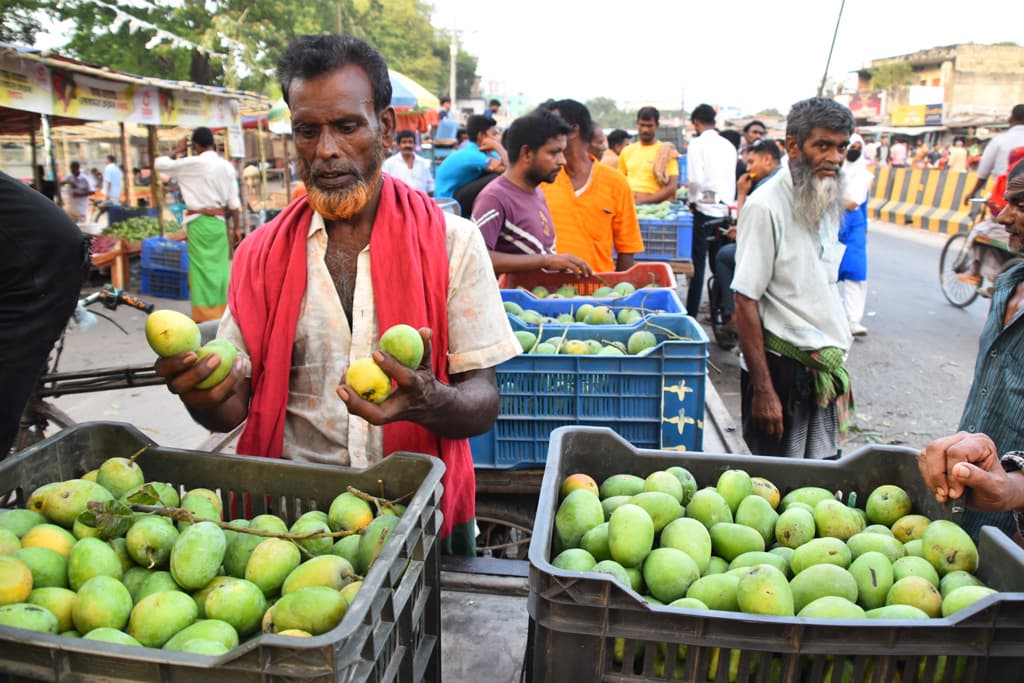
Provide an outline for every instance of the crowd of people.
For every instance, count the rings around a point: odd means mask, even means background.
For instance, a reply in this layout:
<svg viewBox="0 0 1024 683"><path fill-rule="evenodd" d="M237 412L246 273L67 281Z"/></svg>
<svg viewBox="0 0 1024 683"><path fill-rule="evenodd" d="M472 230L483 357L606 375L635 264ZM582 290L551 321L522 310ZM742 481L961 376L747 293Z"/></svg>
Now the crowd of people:
<svg viewBox="0 0 1024 683"><path fill-rule="evenodd" d="M220 320L218 335L241 350L227 377L210 389L197 388L221 362L215 354L200 360L193 351L158 360L155 368L198 423L218 432L246 423L236 450L242 454L365 468L397 449L433 454L445 461L442 542L446 552L474 553L475 482L467 438L491 429L499 411L495 367L520 352L501 303L496 275L539 268L580 274L628 269L643 248L635 206L676 197L680 174L678 149L657 139L659 111L649 106L638 111L636 141L619 129L604 135L584 104L571 99L549 100L499 133L494 116L501 102L467 121L468 142L448 156L432 179L411 132L397 130L386 63L376 48L347 34L296 37L281 58L277 75L291 112L299 175L306 191L273 220L241 240L227 269L239 206L235 169L216 153L210 130L201 127L153 167L178 181L187 207L190 261L206 272L193 280L193 318ZM855 336L867 334L862 324L866 275L866 207L872 155L847 108L828 98L808 98L791 106L783 140L768 139L765 124L755 120L733 134L717 128L715 109L702 103L690 115L696 134L686 156L687 194L692 214L694 271L687 296L687 312L699 316L703 273L709 263L729 293L725 322L741 347L742 434L753 453L801 458L836 458L853 408L853 387L845 362ZM1024 297L1024 264L999 279L982 339L975 379L958 435L930 444L918 457L923 478L941 501L972 487L968 500L983 511L1004 511L1024 508L1024 446L1018 411L1024 391L1012 365L997 358L1017 340ZM420 367L409 369L375 347L381 332L401 321L418 329L426 351ZM342 379L350 362L370 355L394 382L392 394L380 404L365 399ZM1000 222L1018 247L1024 235L1024 161L1007 171ZM63 268L82 262L84 248L62 222ZM96 189L76 164L66 180L76 198ZM443 211L431 195L459 200L463 216ZM51 328L73 299L69 292L52 304ZM104 173L104 191L113 194L124 179ZM20 377L39 362L35 354L17 369ZM3 407L5 422L14 414L15 396ZM48 328L37 340L40 350L54 333Z"/></svg>

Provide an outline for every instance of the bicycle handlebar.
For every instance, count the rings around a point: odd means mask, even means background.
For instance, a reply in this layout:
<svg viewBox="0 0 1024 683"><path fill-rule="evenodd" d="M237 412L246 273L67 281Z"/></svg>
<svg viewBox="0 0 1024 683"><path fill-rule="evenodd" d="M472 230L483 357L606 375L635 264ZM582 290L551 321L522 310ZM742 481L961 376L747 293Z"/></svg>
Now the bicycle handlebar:
<svg viewBox="0 0 1024 683"><path fill-rule="evenodd" d="M102 289L78 301L83 307L87 307L97 302L101 303L107 308L114 311L119 305L124 304L150 314L154 309L154 305L145 302L132 295L125 292L108 284Z"/></svg>

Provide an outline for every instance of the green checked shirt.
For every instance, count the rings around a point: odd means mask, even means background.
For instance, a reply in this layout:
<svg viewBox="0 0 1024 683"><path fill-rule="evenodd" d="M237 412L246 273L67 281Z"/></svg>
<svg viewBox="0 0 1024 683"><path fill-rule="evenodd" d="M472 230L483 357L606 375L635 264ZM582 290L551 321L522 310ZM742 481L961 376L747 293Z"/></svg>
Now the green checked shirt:
<svg viewBox="0 0 1024 683"><path fill-rule="evenodd" d="M1007 327L1003 326L1007 304L1017 285L1024 281L1024 264L1019 264L1000 276L994 285L991 308L980 337L979 348L973 381L958 428L973 433L985 433L993 440L1000 454L1024 449L1024 310L1018 311ZM1016 528L1009 513L980 513L968 510L964 520L964 528L974 537L982 524L994 524L1011 534Z"/></svg>

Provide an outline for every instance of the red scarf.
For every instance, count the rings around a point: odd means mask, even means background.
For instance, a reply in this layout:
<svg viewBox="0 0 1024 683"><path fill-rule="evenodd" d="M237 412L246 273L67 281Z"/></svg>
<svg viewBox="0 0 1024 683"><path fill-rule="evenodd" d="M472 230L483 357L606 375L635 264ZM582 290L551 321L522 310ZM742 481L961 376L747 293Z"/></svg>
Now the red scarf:
<svg viewBox="0 0 1024 683"><path fill-rule="evenodd" d="M281 457L292 351L302 301L307 282L306 243L313 212L304 196L293 201L279 216L247 237L236 251L228 296L231 312L240 328L252 362L252 398L246 426L238 443L238 453L275 458ZM430 198L385 175L369 247L373 265L371 274L379 332L399 323L432 328L431 359L435 375L441 382L448 383L448 332L447 299L449 271L444 213ZM400 450L435 455L444 461L441 538L449 536L453 525L465 524L475 516L475 480L468 440L444 438L412 422L397 422L383 426L384 455Z"/></svg>

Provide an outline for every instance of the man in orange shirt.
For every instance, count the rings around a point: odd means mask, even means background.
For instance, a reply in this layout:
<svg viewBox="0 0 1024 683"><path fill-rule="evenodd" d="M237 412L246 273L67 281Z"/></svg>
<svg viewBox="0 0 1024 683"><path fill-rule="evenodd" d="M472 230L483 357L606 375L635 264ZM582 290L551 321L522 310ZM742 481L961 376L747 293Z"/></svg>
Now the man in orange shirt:
<svg viewBox="0 0 1024 683"><path fill-rule="evenodd" d="M568 138L565 152L566 164L553 183L541 184L554 224L558 252L572 254L584 260L598 273L629 269L634 263L634 255L644 250L630 185L622 174L598 162L587 150L593 131L593 123L588 109L576 100L567 99L546 103L545 107L561 116L573 129Z"/></svg>

